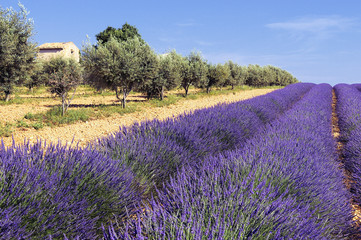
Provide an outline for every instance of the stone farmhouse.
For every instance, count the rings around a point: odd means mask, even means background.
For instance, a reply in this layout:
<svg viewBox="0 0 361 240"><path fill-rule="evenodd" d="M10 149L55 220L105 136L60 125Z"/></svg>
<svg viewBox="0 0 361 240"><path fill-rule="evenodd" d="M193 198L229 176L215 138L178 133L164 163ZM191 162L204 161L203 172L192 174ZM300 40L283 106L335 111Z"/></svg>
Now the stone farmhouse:
<svg viewBox="0 0 361 240"><path fill-rule="evenodd" d="M43 60L48 60L52 58L53 57L60 56L72 58L78 62L80 57L79 50L77 46L72 42L60 42L56 43L45 43L41 45L38 47L39 51L37 55L37 58Z"/></svg>

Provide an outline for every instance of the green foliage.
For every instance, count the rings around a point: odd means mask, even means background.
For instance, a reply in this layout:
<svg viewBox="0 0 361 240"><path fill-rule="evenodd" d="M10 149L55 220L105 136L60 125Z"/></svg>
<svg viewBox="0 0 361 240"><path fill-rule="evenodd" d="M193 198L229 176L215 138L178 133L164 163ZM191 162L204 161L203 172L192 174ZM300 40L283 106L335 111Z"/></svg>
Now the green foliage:
<svg viewBox="0 0 361 240"><path fill-rule="evenodd" d="M93 112L92 110L88 109L83 109L85 108L74 110L68 110L65 115L62 115L62 108L60 107L55 107L51 109L44 113L39 113L35 114L31 113L27 113L24 117L26 119L35 122L31 124L35 129L39 129L45 126L55 126L74 123L80 121L84 122L89 120Z"/></svg>
<svg viewBox="0 0 361 240"><path fill-rule="evenodd" d="M24 99L19 97L20 96L14 95L16 96L8 101L0 101L0 105L5 105L18 104L22 104L26 101Z"/></svg>
<svg viewBox="0 0 361 240"><path fill-rule="evenodd" d="M166 54L157 56L154 52L142 39L136 28L126 23L121 29L116 29L110 26L96 36L99 45L94 46L89 43L83 48L83 57L82 62L86 70L86 78L88 83L98 89L109 89L115 92L118 99L122 100L124 108L126 105L126 99L130 91L135 90L145 93L149 99L153 97L158 97L162 100L164 97L164 91L173 89L177 87L182 87L185 91L185 96L188 96L189 88L192 86L206 88L209 94L212 87L219 87L230 86L233 88L237 86L246 84L250 86L261 87L266 86L279 85L284 86L298 81L292 75L285 71L275 67L270 66L262 67L258 65L241 66L229 60L226 64L218 64L214 66L207 66L207 62L199 52L191 52L188 56L183 57L174 51ZM124 95L120 99L120 93Z"/></svg>
<svg viewBox="0 0 361 240"><path fill-rule="evenodd" d="M112 37L119 41L126 41L129 39L138 38L143 44L145 43L141 36L138 32L138 29L134 26L130 25L126 22L122 27L117 29L109 26L108 28L96 35L96 40L97 38L98 43L103 44L109 41L111 37Z"/></svg>
<svg viewBox="0 0 361 240"><path fill-rule="evenodd" d="M131 104L128 108L125 109L118 105L103 105L91 108L87 108L71 109L67 111L63 116L62 113L62 108L58 106L51 109L44 113L38 113L34 114L29 112L30 113L25 114L24 119L31 121L28 123L23 120L19 120L16 127L22 127L26 128L31 127L38 129L42 128L46 126L52 127L57 126L71 124L78 122L85 122L94 119L111 116L115 114L119 114L121 115L137 111L137 107L135 104Z"/></svg>
<svg viewBox="0 0 361 240"><path fill-rule="evenodd" d="M185 95L187 98L189 87L192 85L197 86L201 82L207 77L208 69L206 60L202 57L201 53L197 52L191 52L183 61L181 67L182 65L182 72L181 85L184 89L185 91Z"/></svg>
<svg viewBox="0 0 361 240"><path fill-rule="evenodd" d="M245 83L250 86L254 86L259 87L277 85L282 86L286 86L286 85L298 82L299 81L288 72L279 68L273 66L267 65L269 66L262 67L258 65L248 65Z"/></svg>
<svg viewBox="0 0 361 240"><path fill-rule="evenodd" d="M218 65L208 65L208 71L207 76L204 80L200 82L200 87L205 88L206 88L207 92L208 93L209 93L212 87L215 86L222 88L225 84L231 73L230 69L228 65L216 64Z"/></svg>
<svg viewBox="0 0 361 240"><path fill-rule="evenodd" d="M79 64L75 60L71 58L56 57L44 63L43 71L47 79L46 84L49 88L50 92L60 97L62 102L62 115L64 115L68 108L73 97L74 97L77 86L81 83L82 79L82 70ZM71 98L69 96L69 91L74 90L73 94Z"/></svg>
<svg viewBox="0 0 361 240"><path fill-rule="evenodd" d="M245 72L246 74L245 68L241 66L236 63L234 63L230 60L224 65L227 65L229 68L230 72L229 76L226 80L224 85L227 86L232 86L232 89L235 87L233 86L242 85L244 84Z"/></svg>
<svg viewBox="0 0 361 240"><path fill-rule="evenodd" d="M3 137L9 137L11 136L13 131L12 128L12 124L11 124L7 122L4 124L0 123L0 136Z"/></svg>
<svg viewBox="0 0 361 240"><path fill-rule="evenodd" d="M164 90L172 90L180 85L181 71L181 64L183 60L181 55L177 54L174 50L166 54L156 56L157 57L159 64L158 70L156 75L151 79L146 80L141 86L139 90L147 94L148 99L155 96L159 96L159 99L162 100L164 99Z"/></svg>
<svg viewBox="0 0 361 240"><path fill-rule="evenodd" d="M9 100L15 86L20 84L28 78L34 62L36 54L36 44L32 43L30 40L33 33L33 24L32 20L27 18L28 13L27 12L23 5L19 4L20 11L16 12L12 8L4 9L0 7L0 91L5 94L5 101Z"/></svg>
<svg viewBox="0 0 361 240"><path fill-rule="evenodd" d="M44 124L41 122L38 122L34 123L31 125L34 129L38 130L44 127Z"/></svg>
<svg viewBox="0 0 361 240"><path fill-rule="evenodd" d="M144 44L137 38L130 39L121 42L111 36L109 41L96 47L89 44L86 45L83 51L83 64L86 70L87 82L98 89L102 89L107 88L115 91L118 98L120 99L118 95L119 89L123 94L122 104L125 109L126 103L126 98L133 89L142 84L147 79L152 79L156 75L157 64L153 50L146 44Z"/></svg>
<svg viewBox="0 0 361 240"><path fill-rule="evenodd" d="M138 105L133 103L129 103L126 109L121 106L117 105L102 105L98 107L97 107L93 110L97 112L95 117L108 117L113 115L116 114L122 115L135 112L138 111Z"/></svg>
<svg viewBox="0 0 361 240"><path fill-rule="evenodd" d="M158 89L162 87L164 82L158 80L162 80L158 77L160 77L159 73L161 61L161 58L155 54L156 53L149 48L147 48L143 55L140 68L142 69L140 75L141 73L141 78L142 80L140 86L138 90L147 94L148 99L158 91Z"/></svg>
<svg viewBox="0 0 361 240"><path fill-rule="evenodd" d="M32 94L35 86L36 87L40 86L46 82L45 76L43 71L43 64L45 64L41 61L35 61L34 66L33 64L32 68L29 73L30 73L27 77L24 82L24 86L26 86L29 90Z"/></svg>
<svg viewBox="0 0 361 240"><path fill-rule="evenodd" d="M181 97L174 95L170 95L168 96L162 100L158 99L152 99L150 102L152 106L157 107L162 107L171 105L177 103L181 98Z"/></svg>

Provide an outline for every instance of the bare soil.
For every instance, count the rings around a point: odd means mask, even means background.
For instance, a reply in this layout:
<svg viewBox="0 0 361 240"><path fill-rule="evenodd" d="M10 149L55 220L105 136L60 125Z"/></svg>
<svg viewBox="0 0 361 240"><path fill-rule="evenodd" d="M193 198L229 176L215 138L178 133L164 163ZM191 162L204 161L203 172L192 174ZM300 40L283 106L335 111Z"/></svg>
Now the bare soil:
<svg viewBox="0 0 361 240"><path fill-rule="evenodd" d="M39 130L31 129L25 129L22 131L15 131L12 137L3 138L5 146L11 146L14 138L15 144L21 144L25 141L36 142L38 139L44 141L57 143L58 141L69 144L78 144L83 146L90 142L119 130L119 126L128 126L136 122L155 119L162 119L171 118L183 113L197 109L210 107L220 103L226 102L228 103L243 100L274 91L274 89L255 89L253 90L248 90L235 93L200 98L195 100L187 99L178 102L172 105L161 107L153 107L143 108L139 111L133 113L125 114L121 116L117 114L107 118L85 122L81 122L69 125L51 128L45 127ZM0 106L0 114L2 122L12 122L22 118L28 112L34 113L48 110L52 106L59 105L58 101L50 99L38 102L35 104L27 104ZM98 97L77 98L73 100L72 104L82 106L80 105L118 104L114 96L96 96ZM136 99L138 96L129 97Z"/></svg>

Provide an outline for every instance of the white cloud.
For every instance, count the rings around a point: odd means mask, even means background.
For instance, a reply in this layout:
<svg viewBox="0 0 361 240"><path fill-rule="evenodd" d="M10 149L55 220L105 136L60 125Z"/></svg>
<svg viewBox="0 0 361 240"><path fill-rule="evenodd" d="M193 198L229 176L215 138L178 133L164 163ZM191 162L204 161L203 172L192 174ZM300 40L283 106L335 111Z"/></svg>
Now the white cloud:
<svg viewBox="0 0 361 240"><path fill-rule="evenodd" d="M304 17L293 20L288 21L271 23L266 25L267 28L274 30L280 30L280 38L283 42L285 38L290 40L289 44L291 43L303 52L313 52L317 51L322 48L325 41L332 41L338 39L342 39L345 32L356 31L358 23L356 19L343 17L335 15L330 16L318 17Z"/></svg>
<svg viewBox="0 0 361 240"><path fill-rule="evenodd" d="M312 18L308 17L300 18L295 20L283 22L272 23L265 25L269 28L274 29L278 29L296 32L309 32L318 34L327 31L341 31L347 29L355 24L355 19L348 18L344 18L339 16L327 16L329 17L324 17Z"/></svg>

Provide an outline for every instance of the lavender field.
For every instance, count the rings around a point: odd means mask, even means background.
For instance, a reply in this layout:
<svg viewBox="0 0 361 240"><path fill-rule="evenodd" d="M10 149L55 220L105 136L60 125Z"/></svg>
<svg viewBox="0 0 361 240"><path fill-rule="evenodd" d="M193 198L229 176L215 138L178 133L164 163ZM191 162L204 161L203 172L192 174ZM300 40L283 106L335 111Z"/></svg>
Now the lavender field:
<svg viewBox="0 0 361 240"><path fill-rule="evenodd" d="M3 144L0 149L0 239L353 239L359 236L360 231L354 209L361 205L361 85L340 84L333 87L327 84L296 83L262 96L239 102L219 105L185 114L164 121L154 120L121 128L116 134L101 138L84 149L41 142L7 147ZM337 100L334 114L338 119L340 138L333 137L332 101L334 93Z"/></svg>

